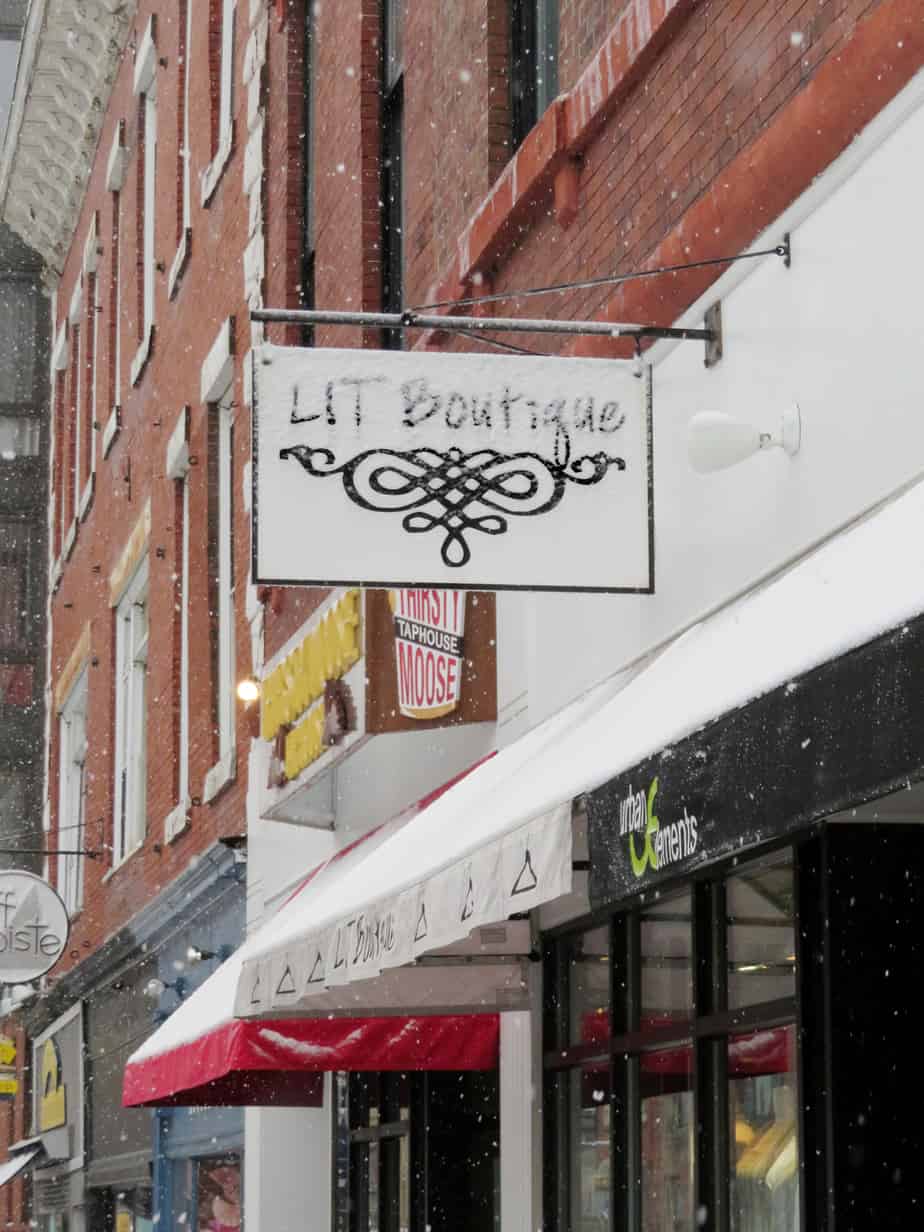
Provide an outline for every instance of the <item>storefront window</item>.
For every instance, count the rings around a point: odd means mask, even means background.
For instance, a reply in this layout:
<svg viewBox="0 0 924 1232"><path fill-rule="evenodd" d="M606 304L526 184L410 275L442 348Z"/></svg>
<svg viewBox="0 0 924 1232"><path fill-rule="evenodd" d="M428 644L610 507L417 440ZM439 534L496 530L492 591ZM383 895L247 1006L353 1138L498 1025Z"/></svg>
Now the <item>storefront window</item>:
<svg viewBox="0 0 924 1232"><path fill-rule="evenodd" d="M611 1171L610 1134L611 1121L609 1069L608 1062L600 1061L571 1070L567 1078L570 1088L571 1114L570 1119L571 1131L572 1219L574 1227L586 1232L605 1232L609 1228Z"/></svg>
<svg viewBox="0 0 924 1232"><path fill-rule="evenodd" d="M640 913L641 974L641 1010L642 1026L666 1025L674 1021L687 1019L692 1011L693 999L692 960L692 895L688 891L659 900Z"/></svg>
<svg viewBox="0 0 924 1232"><path fill-rule="evenodd" d="M799 1228L799 1192L795 1050L795 1032L792 1026L731 1037L728 1047L730 1150L730 1232L791 1232Z"/></svg>
<svg viewBox="0 0 924 1232"><path fill-rule="evenodd" d="M586 1043L608 1038L610 965L609 960L609 934L607 926L588 931L574 938L570 947L568 984L570 1012L570 1038L572 1042Z"/></svg>
<svg viewBox="0 0 924 1232"><path fill-rule="evenodd" d="M727 880L726 905L728 931L728 1007L734 1009L793 996L795 990L794 874L791 853L748 865Z"/></svg>
<svg viewBox="0 0 924 1232"><path fill-rule="evenodd" d="M174 1207L178 1226L189 1232L237 1232L242 1226L241 1158L237 1153L224 1153L218 1155L177 1160L174 1170Z"/></svg>
<svg viewBox="0 0 924 1232"><path fill-rule="evenodd" d="M692 1068L692 1046L645 1054L641 1059L641 1207L643 1232L685 1232L694 1227L694 1123Z"/></svg>
<svg viewBox="0 0 924 1232"><path fill-rule="evenodd" d="M599 1232L627 1228L642 1232L686 1232L702 1225L728 1232L800 1232L799 1145L796 1131L797 1085L795 880L792 853L788 851L657 895L637 908L613 916L606 924L560 936L545 948L546 1208L553 1232Z"/></svg>
<svg viewBox="0 0 924 1232"><path fill-rule="evenodd" d="M333 1226L336 1232L426 1232L427 1227L452 1232L491 1232L499 1206L499 1140L497 1074L440 1072L407 1074L370 1072L335 1076L335 1194Z"/></svg>

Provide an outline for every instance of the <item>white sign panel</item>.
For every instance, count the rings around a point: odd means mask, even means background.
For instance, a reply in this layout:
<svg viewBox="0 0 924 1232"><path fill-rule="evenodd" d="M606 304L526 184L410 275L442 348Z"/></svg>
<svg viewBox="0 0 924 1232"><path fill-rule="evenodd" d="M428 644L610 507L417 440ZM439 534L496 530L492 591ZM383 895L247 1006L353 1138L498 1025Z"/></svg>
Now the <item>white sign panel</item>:
<svg viewBox="0 0 924 1232"><path fill-rule="evenodd" d="M653 537L650 368L639 377L627 361L268 347L254 351L254 577L259 583L600 591L653 592Z"/></svg>
<svg viewBox="0 0 924 1232"><path fill-rule="evenodd" d="M417 720L437 719L452 712L460 701L463 664L463 643L466 597L463 591L445 589L437 590L402 589L390 592L389 598L394 616L395 651L399 710L402 715Z"/></svg>
<svg viewBox="0 0 924 1232"><path fill-rule="evenodd" d="M0 872L0 984L27 983L48 972L63 954L69 934L69 919L65 905L55 890L46 882L30 873L14 870Z"/></svg>

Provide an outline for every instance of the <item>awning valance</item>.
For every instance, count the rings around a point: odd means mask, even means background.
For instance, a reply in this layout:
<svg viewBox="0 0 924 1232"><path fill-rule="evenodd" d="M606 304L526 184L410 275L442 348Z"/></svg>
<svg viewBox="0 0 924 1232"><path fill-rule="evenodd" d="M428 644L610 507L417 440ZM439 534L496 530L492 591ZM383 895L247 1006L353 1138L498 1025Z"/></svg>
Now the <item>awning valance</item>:
<svg viewBox="0 0 924 1232"><path fill-rule="evenodd" d="M26 1148L11 1154L9 1158L0 1164L0 1188L12 1181L27 1169L36 1166L41 1160L44 1155L44 1150L41 1144L35 1143Z"/></svg>
<svg viewBox="0 0 924 1232"><path fill-rule="evenodd" d="M122 1086L125 1106L240 1106L244 1105L319 1106L322 1098L322 1074L329 1070L462 1070L495 1068L498 1060L499 1024L496 1015L479 1015L476 1020L450 1015L409 1017L404 1014L389 1017L359 1016L328 1019L241 1021L234 1018L234 1000L244 963L259 930L172 1013L165 1023L129 1057ZM356 865L388 835L447 789L447 784L386 825L378 827L309 872L271 922L277 924L299 909L302 899L330 880L348 879ZM411 995L394 1008L415 1004Z"/></svg>
<svg viewBox="0 0 924 1232"><path fill-rule="evenodd" d="M403 826L387 831L343 880L333 876L255 936L244 961L234 1007L238 1017L263 1017L278 1013L324 1014L462 1008L518 1007L516 978L494 979L465 966L430 966L461 947L487 964L483 943L492 927L567 892L571 885L571 802L666 750L719 718L894 628L924 610L924 485L916 483L806 556L676 639L639 670L605 682L485 763ZM636 833L636 862L681 872L695 832L680 811L660 841L652 835L659 819L653 810L648 854L643 838L646 799L622 841ZM599 886L608 861L626 855L618 847L620 820L611 812L591 830L592 884Z"/></svg>
<svg viewBox="0 0 924 1232"><path fill-rule="evenodd" d="M124 1075L123 1100L124 1106L321 1106L324 1071L340 1070L462 1070L495 1068L498 1060L499 1023L496 1015L463 1016L307 1019L243 1021L233 1019L233 998L243 960L235 953L129 1058Z"/></svg>

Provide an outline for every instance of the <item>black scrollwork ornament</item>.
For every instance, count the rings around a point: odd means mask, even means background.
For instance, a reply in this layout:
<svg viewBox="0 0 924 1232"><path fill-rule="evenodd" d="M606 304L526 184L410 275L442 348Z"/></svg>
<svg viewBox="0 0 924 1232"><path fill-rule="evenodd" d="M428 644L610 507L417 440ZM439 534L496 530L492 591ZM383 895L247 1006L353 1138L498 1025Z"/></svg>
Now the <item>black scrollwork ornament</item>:
<svg viewBox="0 0 924 1232"><path fill-rule="evenodd" d="M554 510L561 501L568 483L589 487L602 481L611 468L624 472L625 460L602 452L554 462L530 452L507 455L485 448L468 454L454 447L441 452L427 447L403 451L382 448L365 451L340 464L329 448L300 445L281 449L280 459L296 459L308 474L319 479L340 474L346 495L357 505L372 512L403 512L402 527L408 533L442 532L441 558L449 569L467 565L472 555L466 535L473 531L495 536L508 532L510 516L538 516Z"/></svg>

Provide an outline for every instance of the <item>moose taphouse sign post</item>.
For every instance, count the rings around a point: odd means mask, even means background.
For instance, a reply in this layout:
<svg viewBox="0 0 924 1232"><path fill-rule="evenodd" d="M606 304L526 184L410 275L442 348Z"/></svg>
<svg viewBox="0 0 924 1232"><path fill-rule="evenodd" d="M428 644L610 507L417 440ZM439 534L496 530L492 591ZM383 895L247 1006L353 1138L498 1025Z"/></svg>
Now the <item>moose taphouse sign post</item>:
<svg viewBox="0 0 924 1232"><path fill-rule="evenodd" d="M502 590L517 589L651 593L654 588L650 370L625 361L262 346L253 351L253 575L259 583Z"/></svg>

